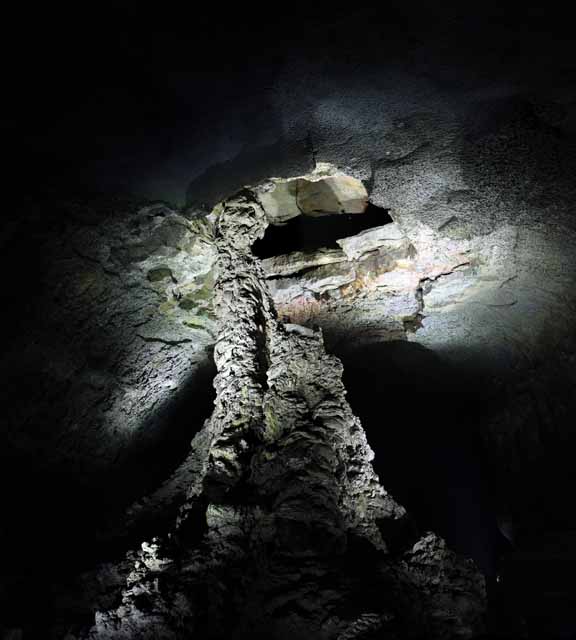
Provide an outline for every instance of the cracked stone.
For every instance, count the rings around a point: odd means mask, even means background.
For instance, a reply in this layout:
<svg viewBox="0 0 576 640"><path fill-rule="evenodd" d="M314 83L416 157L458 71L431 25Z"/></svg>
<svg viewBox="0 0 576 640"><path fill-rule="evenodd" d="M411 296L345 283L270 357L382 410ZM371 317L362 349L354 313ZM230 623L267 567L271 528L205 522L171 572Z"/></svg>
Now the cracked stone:
<svg viewBox="0 0 576 640"><path fill-rule="evenodd" d="M407 250L409 243L407 239L398 226L392 223L362 232L354 236L336 241L342 248L348 259L353 260L358 259L367 253L376 249L381 249L392 254Z"/></svg>

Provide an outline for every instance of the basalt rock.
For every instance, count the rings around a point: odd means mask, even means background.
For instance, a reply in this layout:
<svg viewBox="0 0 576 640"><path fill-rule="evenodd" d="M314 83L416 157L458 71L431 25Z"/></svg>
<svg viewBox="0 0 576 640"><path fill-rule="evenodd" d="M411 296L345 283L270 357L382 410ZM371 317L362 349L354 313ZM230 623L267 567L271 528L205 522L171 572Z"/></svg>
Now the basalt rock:
<svg viewBox="0 0 576 640"><path fill-rule="evenodd" d="M321 331L279 320L261 262L250 253L253 242L263 235L269 220L251 191L244 191L219 206L215 221L216 265L214 307L218 320L218 337L215 349L217 395L214 412L192 447L198 463L174 523L127 557L131 564L119 606L99 612L87 637L91 640L210 638L251 638L348 640L354 638L472 638L481 631L485 601L484 580L473 564L448 551L442 540L430 533L419 539L405 510L385 491L372 467L373 454L360 423L346 402L340 361L326 351Z"/></svg>

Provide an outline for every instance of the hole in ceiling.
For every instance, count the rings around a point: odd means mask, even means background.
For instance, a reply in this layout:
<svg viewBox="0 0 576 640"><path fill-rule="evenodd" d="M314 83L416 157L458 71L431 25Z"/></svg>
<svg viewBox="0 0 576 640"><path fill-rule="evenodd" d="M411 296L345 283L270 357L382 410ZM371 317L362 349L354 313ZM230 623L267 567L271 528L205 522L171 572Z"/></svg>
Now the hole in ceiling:
<svg viewBox="0 0 576 640"><path fill-rule="evenodd" d="M260 258L266 258L298 251L310 251L322 248L330 248L339 249L336 240L356 235L365 230L389 224L393 222L388 210L369 203L363 214L343 214L325 215L321 217L312 217L301 215L282 225L270 225L267 229L264 237L253 244L253 253Z"/></svg>

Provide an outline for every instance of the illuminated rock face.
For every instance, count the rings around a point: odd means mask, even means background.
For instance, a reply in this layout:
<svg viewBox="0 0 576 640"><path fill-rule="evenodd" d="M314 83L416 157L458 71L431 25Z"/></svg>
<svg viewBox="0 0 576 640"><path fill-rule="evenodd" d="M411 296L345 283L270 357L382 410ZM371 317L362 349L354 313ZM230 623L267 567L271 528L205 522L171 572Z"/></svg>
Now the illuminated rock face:
<svg viewBox="0 0 576 640"><path fill-rule="evenodd" d="M178 456L164 466L163 455L153 456L156 492L138 492L139 500L113 522L100 520L98 507L93 509L98 535L117 544L118 535L129 539L123 549L157 532L160 540L146 545L141 557L100 567L79 578L77 607L88 616L100 610L96 634L157 635L186 624L173 617L190 618L190 628L213 633L210 626L232 597L238 608L268 608L272 627L277 611L264 595L281 581L281 600L301 601L283 581L302 546L317 544L317 538L332 542L320 573L353 601L366 598L362 579L349 573L349 565L372 566L356 548L357 532L345 519L344 497L351 489L343 484L338 469L369 460L371 453L332 452L338 430L313 431L314 442L331 456L320 486L312 479L297 490L284 468L301 469L326 453L308 453L308 418L285 425L290 416L300 416L319 380L329 382L330 394L340 397L339 364L323 351L341 353L340 349L402 340L458 347L462 313L476 323L489 311L504 318L516 317L518 228L507 224L478 238L459 231L453 220L440 231L394 212L394 221L339 238L334 247L284 253L258 261L250 256L249 245L273 228L286 231L296 218L309 219L297 202L298 192L285 193L278 207L296 214L283 222L266 203L265 194L275 193L267 180L205 217L190 216L161 204L141 207L100 231L80 226L68 238L53 272L61 275L61 315L53 316L67 328L54 333L54 341L66 342L71 333L100 351L94 367L88 362L65 372L74 379L64 400L53 408L69 410L66 420L53 421L60 434L50 434L62 444L50 451L47 462L68 451L77 452L74 463L81 468L87 458L107 472L119 448L128 440L127 454L162 441L166 422L161 410L164 402L169 406L187 378L198 379L198 368L218 335L214 357L219 368L217 408L209 425L195 436L190 453L183 459L196 423L202 419L195 399L184 420ZM383 551L376 554L387 569L370 577L378 594L390 594L388 610L357 608L358 619L341 611L339 596L325 595L327 605L306 604L314 613L314 633L323 633L326 611L336 612L326 633L359 633L363 629L395 629L402 635L406 616L442 635L450 624L446 612L454 607L459 611L454 623L465 636L474 627L481 597L467 568L434 537L411 552L412 539L403 530L390 532L385 518L374 517L384 544L393 539L394 561ZM320 186L333 178L353 185L360 201L366 189L334 167L323 166L321 172L275 182L277 190L300 181L315 185L316 195L327 191ZM194 584L213 584L215 564L223 568L216 581L228 595L213 594L214 612L193 594L198 589L182 578L181 566L189 561ZM289 550L289 563L270 575L267 569L251 570L267 555L270 539ZM309 202L311 212L334 206L337 211L314 218L320 225L345 216L358 220L369 214L353 213L344 200L325 200L322 206ZM485 425L487 441L493 429L500 455L515 432L499 426L498 419ZM530 434L530 410L528 404L502 417ZM140 562L129 578L122 609L116 610L111 594L122 590L135 561ZM437 563L441 563L447 587L442 596L433 587ZM96 338L100 326L117 327L114 344ZM62 588L57 605L63 619L68 615L69 587ZM82 333L60 320L78 311L78 320L86 318ZM243 617L237 610L233 621L252 630L258 614ZM282 618L278 626L310 632L310 625ZM277 509L287 486L296 493L293 505ZM424 558L425 568L407 575L395 572ZM207 547L200 542L212 537L216 555L199 562ZM303 584L295 581L300 594L321 590L315 582ZM162 574L166 600L155 594L154 580ZM308 502L321 517L302 524ZM106 359L117 359L124 364L114 379ZM172 519L176 524L170 537L158 522ZM468 594L457 603L453 601L455 583ZM127 479L135 487L148 474L147 470ZM404 607L406 589L419 611ZM352 426L344 419L344 440L348 442ZM65 368L52 359L53 370L60 375ZM488 336L495 323L486 322L481 328ZM23 415L35 410L33 403L20 408ZM285 455L276 448L288 439L291 433ZM238 593L247 589L256 606ZM240 588L234 573L247 576ZM296 381L282 390L283 378ZM390 517L389 523L405 522L402 517ZM354 503L364 504L364 489ZM81 415L83 429L74 429ZM274 371L274 385L266 379Z"/></svg>
<svg viewBox="0 0 576 640"><path fill-rule="evenodd" d="M273 224L282 224L295 217L302 215L315 217L324 215L343 214L356 214L363 213L368 204L368 194L362 180L337 172L328 164L318 166L313 173L304 177L298 177L286 180L275 178L264 184L259 190L259 200L269 221Z"/></svg>
<svg viewBox="0 0 576 640"><path fill-rule="evenodd" d="M263 637L280 639L407 638L419 633L431 638L470 638L481 631L485 600L484 580L473 564L448 551L443 541L430 533L416 541L407 512L386 493L371 465L373 455L363 430L346 401L340 361L326 352L320 331L278 321L261 262L250 253L253 242L264 233L269 220L252 192L246 191L222 204L215 220L217 253L214 306L218 319L218 337L215 348L217 398L213 414L194 444L192 454L201 461L175 522L162 536L142 544L127 579L120 608L96 613L96 624L89 634L90 640L177 638L242 638Z"/></svg>

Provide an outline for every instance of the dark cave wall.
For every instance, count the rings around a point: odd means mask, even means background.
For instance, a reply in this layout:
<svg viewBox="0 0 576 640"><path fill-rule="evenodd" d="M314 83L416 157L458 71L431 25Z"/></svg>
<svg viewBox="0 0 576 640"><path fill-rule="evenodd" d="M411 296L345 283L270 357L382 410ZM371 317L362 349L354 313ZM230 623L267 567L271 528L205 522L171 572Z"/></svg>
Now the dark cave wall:
<svg viewBox="0 0 576 640"><path fill-rule="evenodd" d="M498 529L497 516L500 497L482 460L482 434L487 417L494 411L495 398L489 398L490 384L480 376L458 370L433 352L415 343L393 342L360 346L344 345L337 351L344 367L344 379L348 401L365 428L368 440L376 453L374 467L381 478L386 478L387 490L405 505L419 530L433 530L442 535L450 546L464 556L473 558L487 575L494 576L497 570L498 556L505 543ZM391 415L401 422L401 428L391 430L385 425Z"/></svg>
<svg viewBox="0 0 576 640"><path fill-rule="evenodd" d="M195 255L189 257L190 272L177 274L185 290L179 306L169 315L160 310L161 305L174 300L172 281L150 281L159 261L168 266L184 252L202 252L183 221L167 208L145 208L145 203L111 198L67 197L62 195L24 201L16 212L2 254L3 273L16 273L4 291L3 319L9 338L0 361L3 406L7 409L1 440L2 499L5 511L0 533L4 544L29 547L25 557L8 558L8 563L16 573L24 564L30 572L45 564L53 571L64 571L93 555L93 541L104 530L118 527L121 508L160 485L186 457L191 439L210 414L214 397L210 315L204 292L210 261L195 269ZM47 555L35 542L38 522L44 523L44 537L55 553ZM183 321L198 322L193 328L183 326ZM22 264L23 253L31 258Z"/></svg>

